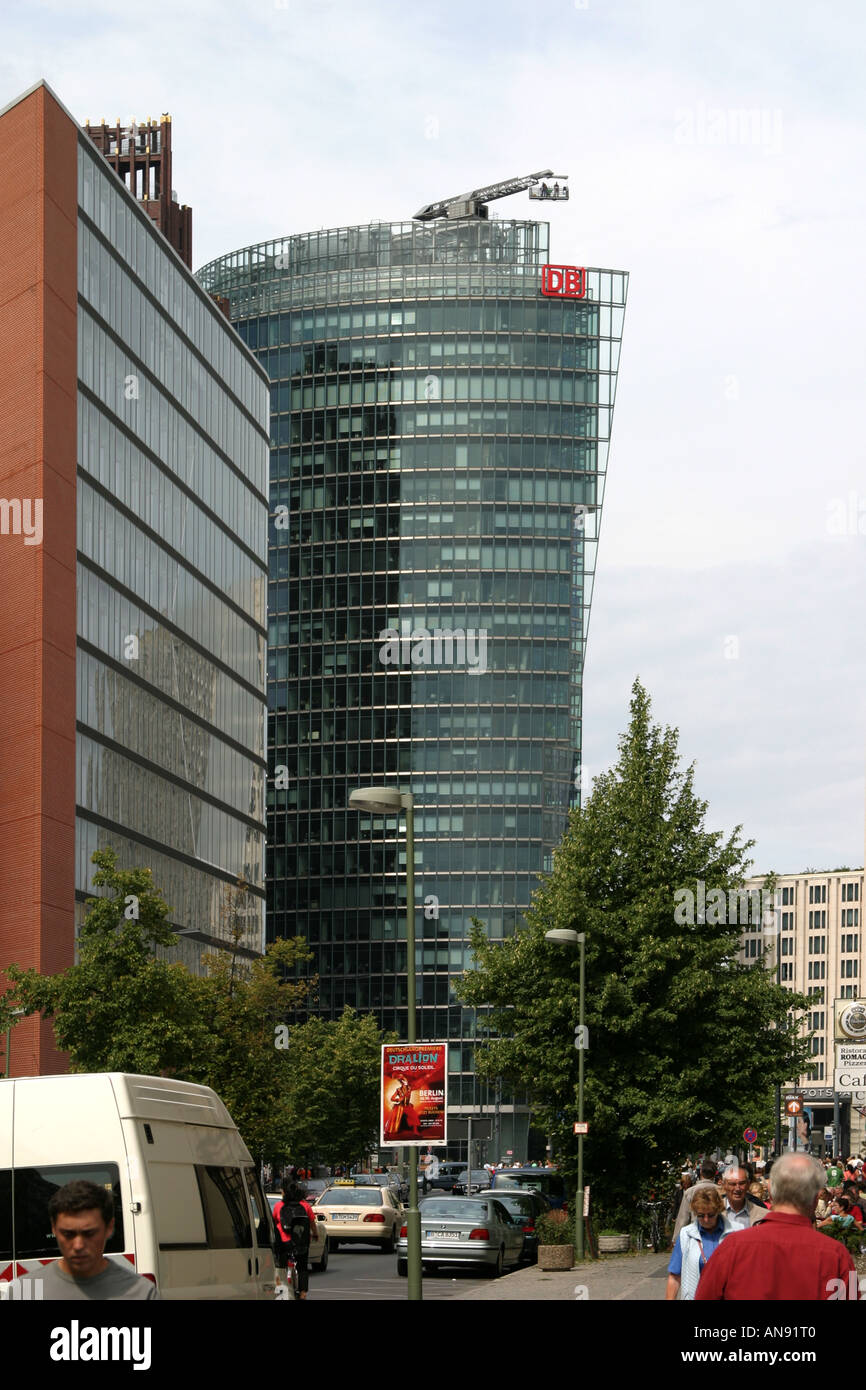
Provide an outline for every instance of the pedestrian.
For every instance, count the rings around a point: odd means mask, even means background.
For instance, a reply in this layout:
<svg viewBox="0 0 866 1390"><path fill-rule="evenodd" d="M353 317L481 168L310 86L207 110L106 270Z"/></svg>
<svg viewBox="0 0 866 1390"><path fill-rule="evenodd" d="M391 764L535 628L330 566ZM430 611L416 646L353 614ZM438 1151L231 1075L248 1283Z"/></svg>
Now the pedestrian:
<svg viewBox="0 0 866 1390"><path fill-rule="evenodd" d="M22 1297L21 1284L34 1284L33 1297L47 1301L152 1301L160 1298L155 1284L134 1272L126 1262L122 1264L106 1257L103 1249L114 1233L114 1200L111 1190L85 1180L76 1180L65 1185L54 1193L47 1205L51 1228L61 1253L60 1259L12 1281L11 1295L13 1299Z"/></svg>
<svg viewBox="0 0 866 1390"><path fill-rule="evenodd" d="M744 1230L762 1220L767 1213L763 1202L748 1192L749 1180L747 1170L737 1166L727 1169L724 1175L725 1208L726 1218L732 1224Z"/></svg>
<svg viewBox="0 0 866 1390"><path fill-rule="evenodd" d="M704 1268L723 1240L735 1230L724 1217L724 1198L711 1184L695 1191L692 1203L693 1220L681 1230L668 1265L666 1300L693 1301Z"/></svg>
<svg viewBox="0 0 866 1390"><path fill-rule="evenodd" d="M672 1238L675 1244L681 1230L693 1220L692 1203L697 1192L706 1187L716 1189L716 1179L717 1171L715 1161L706 1158L700 1163L698 1183L684 1192L676 1217Z"/></svg>
<svg viewBox="0 0 866 1390"><path fill-rule="evenodd" d="M758 1224L741 1232L717 1251L701 1278L695 1297L696 1301L821 1301L859 1296L855 1266L850 1253L838 1241L832 1240L811 1226L824 1176L820 1164L806 1154L790 1153L775 1161L769 1185L773 1206Z"/></svg>
<svg viewBox="0 0 866 1390"><path fill-rule="evenodd" d="M826 1172L826 1186L830 1189L841 1186L844 1175L840 1157L835 1157L830 1164Z"/></svg>
<svg viewBox="0 0 866 1390"><path fill-rule="evenodd" d="M688 1190L694 1186L691 1174L685 1170L680 1177L680 1184L675 1195L674 1202L674 1217L678 1215L681 1206L685 1195Z"/></svg>

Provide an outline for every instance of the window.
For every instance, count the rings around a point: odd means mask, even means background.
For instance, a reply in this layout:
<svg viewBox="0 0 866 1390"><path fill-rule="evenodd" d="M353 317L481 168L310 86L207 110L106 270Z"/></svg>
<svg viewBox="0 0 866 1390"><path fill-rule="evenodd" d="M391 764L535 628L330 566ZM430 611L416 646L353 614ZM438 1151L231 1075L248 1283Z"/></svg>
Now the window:
<svg viewBox="0 0 866 1390"><path fill-rule="evenodd" d="M840 974L842 978L856 978L858 975L858 968L859 962L855 959L848 959L841 962Z"/></svg>
<svg viewBox="0 0 866 1390"><path fill-rule="evenodd" d="M782 905L794 905L794 886L783 887L781 891L781 899Z"/></svg>
<svg viewBox="0 0 866 1390"><path fill-rule="evenodd" d="M823 1029L825 1025L825 1013L822 1009L821 1011L814 1011L810 1016L810 1028L813 1030Z"/></svg>
<svg viewBox="0 0 866 1390"><path fill-rule="evenodd" d="M794 966L793 962L781 962L781 975L780 977L782 981L793 980L794 978Z"/></svg>
<svg viewBox="0 0 866 1390"><path fill-rule="evenodd" d="M808 948L809 954L824 954L826 951L826 936L810 936L808 940Z"/></svg>
<svg viewBox="0 0 866 1390"><path fill-rule="evenodd" d="M240 1168L218 1167L195 1165L204 1209L208 1243L210 1249L250 1248L252 1242L248 1210L243 1177Z"/></svg>
<svg viewBox="0 0 866 1390"><path fill-rule="evenodd" d="M819 979L823 980L826 976L826 962L822 960L820 961L810 961L808 964L808 979Z"/></svg>
<svg viewBox="0 0 866 1390"><path fill-rule="evenodd" d="M823 1037L812 1037L811 1044L812 1055L823 1055L825 1048L825 1042Z"/></svg>
<svg viewBox="0 0 866 1390"><path fill-rule="evenodd" d="M104 1247L107 1254L124 1252L123 1209L121 1203L119 1171L116 1164L106 1163L23 1168L15 1168L12 1173L15 1238L15 1258L20 1259L58 1258L60 1251L52 1233L48 1210L48 1202L55 1192L71 1181L87 1180L114 1193L115 1231ZM0 1214L0 1246L5 1241ZM5 1202L0 1210L8 1211L10 1205Z"/></svg>
<svg viewBox="0 0 866 1390"><path fill-rule="evenodd" d="M859 901L859 883L848 883L841 886L841 895L842 901L853 902Z"/></svg>
<svg viewBox="0 0 866 1390"><path fill-rule="evenodd" d="M826 884L810 885L809 892L809 903L826 903L827 899L826 894Z"/></svg>

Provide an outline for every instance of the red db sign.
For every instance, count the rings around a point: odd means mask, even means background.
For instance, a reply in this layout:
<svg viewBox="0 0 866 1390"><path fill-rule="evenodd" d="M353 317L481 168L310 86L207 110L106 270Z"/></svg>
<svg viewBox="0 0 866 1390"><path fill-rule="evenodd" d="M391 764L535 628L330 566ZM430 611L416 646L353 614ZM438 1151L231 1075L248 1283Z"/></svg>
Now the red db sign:
<svg viewBox="0 0 866 1390"><path fill-rule="evenodd" d="M555 297L566 297L580 299L586 296L586 268L563 265L546 265L542 267L541 290L543 295Z"/></svg>

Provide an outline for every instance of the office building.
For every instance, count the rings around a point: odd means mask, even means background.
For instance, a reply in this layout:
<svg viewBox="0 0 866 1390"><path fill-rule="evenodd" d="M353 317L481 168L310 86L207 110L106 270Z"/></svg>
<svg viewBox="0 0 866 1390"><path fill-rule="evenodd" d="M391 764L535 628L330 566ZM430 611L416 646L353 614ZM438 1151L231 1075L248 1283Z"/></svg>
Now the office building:
<svg viewBox="0 0 866 1390"><path fill-rule="evenodd" d="M809 997L811 1005L802 1025L811 1036L812 1061L808 1071L785 1086L785 1094L803 1096L805 1117L817 1142L836 1122L839 1130L836 1148L846 1156L859 1151L866 1141L866 1095L834 1094L836 1046L849 1040L838 1022L847 1005L866 996L863 943L864 869L839 869L778 875L771 911L750 922L744 931L741 958L747 962L762 958L786 988ZM755 876L745 883L749 889L759 891L765 879ZM866 1053L866 1015L862 1042Z"/></svg>
<svg viewBox="0 0 866 1390"><path fill-rule="evenodd" d="M123 866L148 866L171 908L169 921L183 934L174 956L198 969L203 948L226 942L225 889L245 877L243 951L254 957L263 945L264 756L267 468L267 382L264 374L141 205L47 86L42 82L0 112L0 254L5 262L0 288L0 578L6 600L0 613L0 692L5 714L0 741L0 968L11 961L52 973L73 963L76 924L92 887L92 851L111 844ZM11 1074L24 1075L62 1068L50 1025L27 1019L14 1030Z"/></svg>
<svg viewBox="0 0 866 1390"><path fill-rule="evenodd" d="M348 810L351 790L380 783L415 794L419 1036L451 1042L449 1101L454 1112L483 1105L495 1126L490 1149L526 1156L527 1113L478 1083L472 1064L477 1021L455 998L451 985L469 963L467 939L473 916L498 940L514 932L564 830L580 781L581 685L627 285L625 273L549 265L549 228L546 222L494 219L469 202L439 218L338 228L266 242L225 255L198 272L204 288L229 300L231 319L272 382L269 642L268 935L304 935L316 955L321 1010L334 1015L350 1004L406 1035L405 826Z"/></svg>

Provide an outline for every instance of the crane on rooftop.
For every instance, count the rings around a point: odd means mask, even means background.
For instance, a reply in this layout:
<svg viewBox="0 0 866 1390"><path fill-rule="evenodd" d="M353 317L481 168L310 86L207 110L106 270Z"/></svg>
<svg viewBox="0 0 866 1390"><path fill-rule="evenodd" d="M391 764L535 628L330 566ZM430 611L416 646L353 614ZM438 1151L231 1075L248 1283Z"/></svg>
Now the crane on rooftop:
<svg viewBox="0 0 866 1390"><path fill-rule="evenodd" d="M529 198L554 201L569 199L569 191L564 182L568 175L556 175L550 169L508 179L427 205L416 213L413 220L427 221L442 218L452 219L473 217L488 218L488 202L529 189ZM547 183L548 178L555 181L552 186Z"/></svg>

